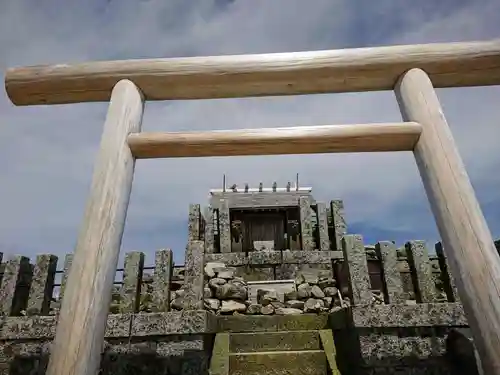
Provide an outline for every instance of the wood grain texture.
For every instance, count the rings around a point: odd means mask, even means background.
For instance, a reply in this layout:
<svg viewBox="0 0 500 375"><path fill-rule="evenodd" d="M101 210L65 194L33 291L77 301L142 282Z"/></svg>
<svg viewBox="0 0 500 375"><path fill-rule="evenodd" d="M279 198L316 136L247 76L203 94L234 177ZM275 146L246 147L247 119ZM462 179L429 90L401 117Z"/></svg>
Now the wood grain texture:
<svg viewBox="0 0 500 375"><path fill-rule="evenodd" d="M428 75L420 69L412 69L402 77L395 89L403 118L408 121L418 121L423 127L423 131L414 151L416 161L439 231L450 267L473 334L475 343L481 356L485 373L493 375L500 375L500 296L500 258L494 246L493 240L447 123L438 99Z"/></svg>
<svg viewBox="0 0 500 375"><path fill-rule="evenodd" d="M112 88L120 79L130 79L141 89L147 100L193 99L305 94L383 90L389 90L393 88L399 76L410 68L423 68L429 73L436 87L455 87L493 85L500 84L500 39L490 41L378 47L321 51L248 55L93 62L70 65L66 64L13 68L6 72L5 85L9 97L15 105L56 104L109 100Z"/></svg>
<svg viewBox="0 0 500 375"><path fill-rule="evenodd" d="M94 168L92 184L66 285L64 298L61 307L58 326L47 371L48 375L74 374L83 375L96 375L99 368L107 317L111 300L111 295L118 259L132 184L135 162L126 141L129 132L140 132L143 110L143 96L132 82L124 80L117 83L113 91L101 140L100 149Z"/></svg>
<svg viewBox="0 0 500 375"><path fill-rule="evenodd" d="M201 132L171 133L145 133L129 134L128 142L133 154L136 158L201 157L220 156L263 155L327 153L342 152L369 152L392 151L407 151L412 150L421 132L421 126L416 123L397 123L393 124L381 124L291 127L286 128L250 129Z"/></svg>

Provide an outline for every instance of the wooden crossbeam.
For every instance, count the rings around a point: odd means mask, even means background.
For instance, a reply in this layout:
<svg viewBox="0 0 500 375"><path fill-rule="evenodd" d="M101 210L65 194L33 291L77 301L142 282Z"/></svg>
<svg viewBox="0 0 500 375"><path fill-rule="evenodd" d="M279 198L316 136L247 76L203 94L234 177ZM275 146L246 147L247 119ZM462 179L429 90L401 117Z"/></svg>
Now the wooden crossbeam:
<svg viewBox="0 0 500 375"><path fill-rule="evenodd" d="M411 151L418 139L422 129L418 123L409 122L405 123L377 124L289 127L279 128L231 130L200 132L172 133L137 133L128 135L128 143L134 157L139 158L201 157L219 156L301 154L352 152Z"/></svg>
<svg viewBox="0 0 500 375"><path fill-rule="evenodd" d="M128 79L138 86L148 100L196 99L345 92L391 90L402 73L412 68L421 68L429 74L435 87L457 87L495 85L500 84L500 39L490 41L393 46L306 52L206 57L112 61L13 68L6 72L5 85L9 97L15 105L56 104L83 102L108 101L115 84L123 79Z"/></svg>

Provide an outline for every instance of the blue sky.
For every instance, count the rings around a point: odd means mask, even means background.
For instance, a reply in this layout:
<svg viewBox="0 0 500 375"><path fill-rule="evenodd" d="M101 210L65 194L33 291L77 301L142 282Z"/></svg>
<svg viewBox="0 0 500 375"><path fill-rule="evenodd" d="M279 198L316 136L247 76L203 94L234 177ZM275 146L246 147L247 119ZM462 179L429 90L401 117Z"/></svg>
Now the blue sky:
<svg viewBox="0 0 500 375"><path fill-rule="evenodd" d="M0 0L0 75L10 66L116 59L302 51L397 44L481 40L500 37L500 2L496 0L403 1L399 0L315 0L233 1L95 0L67 2L52 0ZM400 153L159 160L138 161L122 251L142 250L147 254L146 263L152 264L155 249L170 247L174 250L176 262L183 263L188 203L207 203L208 189L220 187L225 172L230 183L257 185L260 181L269 186L276 180L282 187L300 172L301 184L311 186L318 200L344 199L350 232L364 234L367 244L382 240L395 240L399 243L412 239L425 239L432 246L438 237L412 154ZM0 95L0 161L0 250L9 255L51 253L61 256L73 250L91 179L93 162L106 112L106 103L57 106L13 107L3 91ZM161 102L147 103L143 125L145 131L166 131L401 121L393 93L373 93L223 100ZM500 133L500 87L441 89L438 93L494 238L500 237L500 185L498 140Z"/></svg>

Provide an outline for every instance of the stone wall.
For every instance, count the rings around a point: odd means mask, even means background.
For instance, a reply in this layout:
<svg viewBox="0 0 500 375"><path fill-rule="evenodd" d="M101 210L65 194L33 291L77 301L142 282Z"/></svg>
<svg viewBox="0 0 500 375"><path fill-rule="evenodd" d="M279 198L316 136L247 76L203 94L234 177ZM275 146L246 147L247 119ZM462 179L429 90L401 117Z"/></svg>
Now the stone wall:
<svg viewBox="0 0 500 375"><path fill-rule="evenodd" d="M311 303L319 301L315 314L330 314L330 327L334 329L339 355L349 368L359 366L369 373L402 367L409 373L415 368L445 368L446 339L451 329L468 327L441 246L436 247L436 258L431 258L422 241L412 241L397 250L392 242L381 242L373 246L366 246L359 235L345 235L341 244L342 251L292 251L216 254L204 254L204 240L190 241L184 267L174 267L170 250L156 251L154 267L145 266L144 254L138 252L128 253L116 284L103 354L103 374L125 374L136 366L143 367L145 372L157 367L176 369L182 361L189 364L183 371L196 368L199 373L205 372L210 351L211 335L221 329L219 319L234 311L213 308L207 299L217 297L217 288L209 286L217 278L245 287L245 283L250 282L243 270L273 269L262 273L269 277L288 274L281 279L300 279L298 285L309 292L303 299L290 296L282 301L271 293L261 293L260 306L252 307L256 311L270 305L274 312L303 314L308 299L313 297L313 284L319 287ZM64 292L65 276L71 264L71 255L65 258L63 272L57 271L57 258L51 254L38 256L32 265L28 258L20 256L9 258L2 266L0 334L0 374L30 373L42 375L55 329L59 305ZM352 307L340 309L335 299L325 301L328 287L338 289L343 297L348 297ZM205 277L203 270L209 264L220 260L231 276L220 277L219 270ZM235 301L241 303L241 313L250 311L245 295ZM370 272L370 264L379 264L379 272ZM61 286L56 282L60 276Z"/></svg>

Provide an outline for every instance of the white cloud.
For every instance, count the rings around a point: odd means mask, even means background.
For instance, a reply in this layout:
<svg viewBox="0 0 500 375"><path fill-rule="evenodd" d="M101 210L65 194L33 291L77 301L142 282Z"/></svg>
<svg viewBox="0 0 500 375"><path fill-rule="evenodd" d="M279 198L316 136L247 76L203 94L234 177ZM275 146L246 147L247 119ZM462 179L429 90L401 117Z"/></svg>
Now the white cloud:
<svg viewBox="0 0 500 375"><path fill-rule="evenodd" d="M56 1L44 2L44 7L32 8L27 0L0 3L0 68L17 65L125 58L277 52L336 48L378 44L392 44L481 39L500 36L500 5L497 1L467 2L446 1L437 8L428 0L404 7L394 0L372 2L362 8L349 1L275 1L193 2L189 7L185 1L121 1L81 2L72 9L58 10ZM260 181L270 184L276 179L282 186L299 171L303 184L313 186L318 199L344 198L350 222L360 227L372 225L371 238L390 229L421 238L436 239L435 229L412 157L407 154L327 155L138 161L124 244L125 250L140 249L149 252L161 246L176 245L177 259L182 259L184 235L178 233L187 216L187 207L190 202L206 203L208 189L219 186L224 172L231 182L256 184ZM53 252L59 254L71 251L81 219L106 110L106 103L43 107L13 107L3 93L0 97L0 121L2 128L0 147L2 183L0 187L0 241L4 251L28 253ZM143 130L188 130L399 121L400 117L392 92L298 97L147 103ZM500 202L496 187L500 181L496 170L500 157L496 144L500 130L499 87L439 90L444 108L482 204ZM488 219L493 232L500 235L500 216L490 215Z"/></svg>

